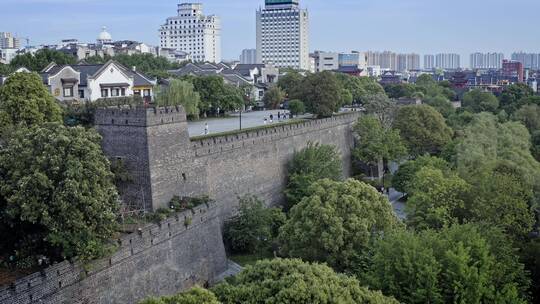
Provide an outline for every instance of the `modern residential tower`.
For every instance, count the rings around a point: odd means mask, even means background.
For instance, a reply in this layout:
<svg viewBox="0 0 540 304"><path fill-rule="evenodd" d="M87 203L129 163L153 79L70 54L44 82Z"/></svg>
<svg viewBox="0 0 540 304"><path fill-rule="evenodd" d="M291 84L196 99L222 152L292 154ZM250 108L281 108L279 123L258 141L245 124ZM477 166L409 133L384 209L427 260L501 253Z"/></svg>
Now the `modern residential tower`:
<svg viewBox="0 0 540 304"><path fill-rule="evenodd" d="M219 17L213 15L207 16L203 15L203 5L199 3L182 3L178 5L177 16L167 18L166 23L161 26L160 31L160 46L163 48L168 48L189 53L192 60L202 62L221 62L221 27Z"/></svg>
<svg viewBox="0 0 540 304"><path fill-rule="evenodd" d="M240 58L240 64L257 64L256 49L244 49L241 54L239 60Z"/></svg>
<svg viewBox="0 0 540 304"><path fill-rule="evenodd" d="M460 60L460 56L459 54L447 53L440 53L442 54L437 54L435 58L435 67L440 69L449 70L453 70L458 69L461 67Z"/></svg>
<svg viewBox="0 0 540 304"><path fill-rule="evenodd" d="M0 49L21 49L20 40L12 35L12 33L8 32L0 32Z"/></svg>
<svg viewBox="0 0 540 304"><path fill-rule="evenodd" d="M265 5L264 9L259 9L256 14L257 39L257 63L271 63L277 67L287 67L306 70L310 69L309 46L308 11L300 8L298 0L265 0Z"/></svg>
<svg viewBox="0 0 540 304"><path fill-rule="evenodd" d="M540 54L536 53L515 52L511 56L512 61L517 61L521 62L526 69L540 69Z"/></svg>
<svg viewBox="0 0 540 304"><path fill-rule="evenodd" d="M424 70L433 70L435 67L435 56L433 55L424 55L424 62L423 64Z"/></svg>
<svg viewBox="0 0 540 304"><path fill-rule="evenodd" d="M501 69L503 60L505 55L501 53L477 53L470 54L470 67L473 69Z"/></svg>

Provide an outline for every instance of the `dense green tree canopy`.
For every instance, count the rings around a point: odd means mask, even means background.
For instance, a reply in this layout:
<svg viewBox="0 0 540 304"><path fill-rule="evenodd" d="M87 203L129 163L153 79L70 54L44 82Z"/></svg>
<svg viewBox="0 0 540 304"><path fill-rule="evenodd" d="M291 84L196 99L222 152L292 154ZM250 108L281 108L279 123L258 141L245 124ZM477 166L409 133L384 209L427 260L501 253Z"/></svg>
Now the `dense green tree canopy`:
<svg viewBox="0 0 540 304"><path fill-rule="evenodd" d="M443 159L431 156L421 156L414 160L409 161L401 165L398 170L393 177L392 184L395 189L400 192L412 194L414 183L413 185L413 181L418 171L425 167L442 170L444 172L449 170L449 164Z"/></svg>
<svg viewBox="0 0 540 304"><path fill-rule="evenodd" d="M288 166L288 172L289 176L285 194L287 198L287 209L289 209L294 205L301 201L308 193L308 187L317 180L326 178L334 180L339 180L343 178L343 167L341 158L339 153L334 146L308 143L307 147L300 151L295 153L291 161Z"/></svg>
<svg viewBox="0 0 540 304"><path fill-rule="evenodd" d="M352 98L352 102L357 103L365 103L367 97L378 94L384 94L384 89L375 80L367 77L357 77L346 74L341 73L337 73L336 76L340 82L342 86L346 91L350 92Z"/></svg>
<svg viewBox="0 0 540 304"><path fill-rule="evenodd" d="M362 182L351 179L341 182L324 179L313 183L308 190L309 196L303 198L301 202L292 208L286 224L281 228L279 238L282 244L283 253L291 257L297 257L309 261L325 262L339 271L349 270L358 267L363 253L371 240L380 234L391 230L398 226L397 219L387 198L380 194L372 187Z"/></svg>
<svg viewBox="0 0 540 304"><path fill-rule="evenodd" d="M398 108L396 103L390 99L383 93L378 93L380 94L370 95L366 97L363 103L367 114L373 115L380 121L381 125L385 128L391 128L393 124Z"/></svg>
<svg viewBox="0 0 540 304"><path fill-rule="evenodd" d="M10 67L17 68L24 67L32 71L39 72L53 62L59 65L76 64L76 58L70 55L66 55L65 53L47 48L42 49L38 50L35 54L27 53L21 55L17 55L10 63Z"/></svg>
<svg viewBox="0 0 540 304"><path fill-rule="evenodd" d="M356 304L360 303L371 304L398 304L393 298L386 297L379 293L360 286L357 280L342 274L338 274L325 265L307 263L294 259L276 259L260 261L255 266L249 266L229 283L223 283L216 286L213 290L221 302L225 304L312 304Z"/></svg>
<svg viewBox="0 0 540 304"><path fill-rule="evenodd" d="M301 86L304 76L297 71L291 70L285 74L279 77L278 83L277 85L291 98L295 98L298 96L298 92Z"/></svg>
<svg viewBox="0 0 540 304"><path fill-rule="evenodd" d="M443 95L436 95L425 100L425 103L433 107L434 108L446 118L455 113L455 109L451 102L448 99L448 98Z"/></svg>
<svg viewBox="0 0 540 304"><path fill-rule="evenodd" d="M195 88L195 91L199 93L201 101L199 107L201 112L204 113L209 112L218 114L217 111L231 111L243 107L244 103L243 93L240 89L225 83L223 78L219 76L203 76L199 77L189 77L185 78L192 82Z"/></svg>
<svg viewBox="0 0 540 304"><path fill-rule="evenodd" d="M285 221L285 215L280 209L274 208L266 208L263 202L255 197L247 196L239 199L239 207L238 214L226 223L224 231L224 238L228 246L233 252L242 253L252 253L268 249L273 241L277 236L279 228Z"/></svg>
<svg viewBox="0 0 540 304"><path fill-rule="evenodd" d="M0 195L4 201L0 206L1 230L2 254L12 254L16 251L18 260L42 255L56 261L62 257L72 258L78 256L84 259L98 256L104 252L104 244L116 229L117 194L108 161L102 153L100 145L101 137L93 130L88 131L80 127L68 128L56 123L48 123L41 127L19 128L12 134L5 148L0 151Z"/></svg>
<svg viewBox="0 0 540 304"><path fill-rule="evenodd" d="M344 88L338 80L335 74L326 70L325 72L310 74L302 80L299 88L295 94L289 97L296 99L299 99L305 104L307 112L311 113L320 117L327 117L338 111L340 107L344 102L343 97L343 92Z"/></svg>
<svg viewBox="0 0 540 304"><path fill-rule="evenodd" d="M512 115L514 119L521 122L526 126L530 133L534 133L536 131L540 130L540 105L532 104L528 104L523 106Z"/></svg>
<svg viewBox="0 0 540 304"><path fill-rule="evenodd" d="M497 229L485 227L480 228L473 225L457 225L437 231L429 230L419 233L408 231L397 231L386 235L375 243L368 272L363 276L370 287L381 290L384 294L393 296L400 301L406 303L466 303L470 304L491 303L526 303L525 291L528 285L523 269L511 246L511 242Z"/></svg>
<svg viewBox="0 0 540 304"><path fill-rule="evenodd" d="M500 103L501 108L505 110L508 114L512 114L528 101L530 97L534 96L534 92L526 83L520 83L514 84L508 86L499 97Z"/></svg>
<svg viewBox="0 0 540 304"><path fill-rule="evenodd" d="M28 125L41 124L47 122L62 122L62 110L54 98L43 84L40 76L36 73L26 73L22 72L13 74L0 89L0 127L4 130L14 125L21 124Z"/></svg>
<svg viewBox="0 0 540 304"><path fill-rule="evenodd" d="M462 102L462 106L464 109L473 113L486 112L494 112L498 109L499 105L499 100L490 92L485 92L478 89L475 89L464 94Z"/></svg>
<svg viewBox="0 0 540 304"><path fill-rule="evenodd" d="M383 88L388 96L388 97L393 98L395 99L404 97L408 98L413 97L413 96L417 91L417 89L415 85L410 83L402 83L400 84L393 84L387 85Z"/></svg>
<svg viewBox="0 0 540 304"><path fill-rule="evenodd" d="M305 106L303 102L295 99L296 100L293 100L289 101L288 106L289 110L292 115L297 115L304 114L305 112Z"/></svg>
<svg viewBox="0 0 540 304"><path fill-rule="evenodd" d="M186 111L187 115L191 116L198 117L199 113L199 108L200 98L199 93L195 92L193 84L189 82L177 79L172 79L167 86L158 90L155 95L155 101L156 105L161 106L169 106L182 105Z"/></svg>
<svg viewBox="0 0 540 304"><path fill-rule="evenodd" d="M394 161L406 155L407 150L397 130L384 128L381 123L376 117L369 115L363 115L354 126L353 130L359 141L353 151L353 156L357 159L365 163L372 165L376 165L385 160Z"/></svg>
<svg viewBox="0 0 540 304"><path fill-rule="evenodd" d="M407 203L407 221L408 225L417 229L425 229L430 228L439 229L443 227L448 227L461 221L464 217L467 194L470 190L470 185L465 181L453 173L447 173L447 177L441 169L426 167L422 167L416 174L411 182L411 193Z"/></svg>
<svg viewBox="0 0 540 304"><path fill-rule="evenodd" d="M283 90L278 86L275 86L271 88L264 94L263 101L264 103L266 108L271 109L277 109L284 100L285 98L285 94Z"/></svg>
<svg viewBox="0 0 540 304"><path fill-rule="evenodd" d="M221 304L216 297L211 291L199 287L195 287L186 292L171 296L166 296L158 298L150 298L139 303L141 304Z"/></svg>
<svg viewBox="0 0 540 304"><path fill-rule="evenodd" d="M401 136L407 144L409 150L412 155L422 155L426 153L435 154L440 152L445 145L449 143L452 137L452 130L446 124L443 116L430 106L425 105L417 106L405 106L399 110L393 125L399 130Z"/></svg>

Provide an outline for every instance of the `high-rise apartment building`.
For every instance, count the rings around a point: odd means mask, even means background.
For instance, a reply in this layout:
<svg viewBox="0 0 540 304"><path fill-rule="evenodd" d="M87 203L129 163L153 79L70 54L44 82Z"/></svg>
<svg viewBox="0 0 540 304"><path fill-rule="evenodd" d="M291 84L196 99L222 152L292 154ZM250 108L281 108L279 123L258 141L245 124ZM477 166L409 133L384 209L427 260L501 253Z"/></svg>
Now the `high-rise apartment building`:
<svg viewBox="0 0 540 304"><path fill-rule="evenodd" d="M257 62L256 53L256 49L244 49L241 54L239 60L240 60L240 64L256 64Z"/></svg>
<svg viewBox="0 0 540 304"><path fill-rule="evenodd" d="M460 60L460 56L459 54L447 53L440 53L442 54L437 54L435 57L435 67L440 69L449 70L453 70L458 69L461 67Z"/></svg>
<svg viewBox="0 0 540 304"><path fill-rule="evenodd" d="M287 67L306 70L310 69L309 46L308 11L300 8L298 0L265 0L265 5L264 9L259 9L256 14L257 48L257 62L264 63L271 63L278 67Z"/></svg>
<svg viewBox="0 0 540 304"><path fill-rule="evenodd" d="M314 72L332 71L336 71L342 68L354 68L362 70L366 70L366 57L364 53L353 51L349 53L328 52L316 51L310 56L314 61Z"/></svg>
<svg viewBox="0 0 540 304"><path fill-rule="evenodd" d="M372 52L370 51L366 53L368 60L368 66L378 66L382 69L392 70L396 70L397 68L397 54L393 52L388 51L378 52Z"/></svg>
<svg viewBox="0 0 540 304"><path fill-rule="evenodd" d="M481 53L477 52L470 55L470 67L473 69L502 69L502 64L504 57L504 53Z"/></svg>
<svg viewBox="0 0 540 304"><path fill-rule="evenodd" d="M420 55L412 53L413 54L398 54L397 59L397 71L401 72L405 71L418 70L420 69Z"/></svg>
<svg viewBox="0 0 540 304"><path fill-rule="evenodd" d="M532 53L516 52L511 55L511 60L521 62L526 69L540 69L540 54L534 53Z"/></svg>
<svg viewBox="0 0 540 304"><path fill-rule="evenodd" d="M166 23L161 26L160 31L160 46L163 48L168 48L189 53L193 61L216 62L221 62L221 26L219 17L213 15L207 16L203 15L203 5L199 3L182 3L178 5L177 16L167 18Z"/></svg>
<svg viewBox="0 0 540 304"><path fill-rule="evenodd" d="M12 33L8 32L0 32L0 49L21 49L20 40L12 35Z"/></svg>
<svg viewBox="0 0 540 304"><path fill-rule="evenodd" d="M435 67L435 56L433 55L424 55L424 62L423 64L424 70L433 70Z"/></svg>

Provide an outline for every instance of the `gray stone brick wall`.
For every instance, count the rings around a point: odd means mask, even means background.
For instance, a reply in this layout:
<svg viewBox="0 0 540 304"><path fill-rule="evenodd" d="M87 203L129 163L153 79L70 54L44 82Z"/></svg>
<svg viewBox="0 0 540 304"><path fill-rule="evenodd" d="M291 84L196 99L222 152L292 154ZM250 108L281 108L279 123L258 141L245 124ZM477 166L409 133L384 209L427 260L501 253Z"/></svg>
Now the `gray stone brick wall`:
<svg viewBox="0 0 540 304"><path fill-rule="evenodd" d="M197 285L211 284L215 277L226 270L227 261L221 235L221 224L219 218L219 208L214 202L177 215L160 223L146 226L141 231L125 236L118 240L119 247L113 256L94 262L86 267L65 261L52 266L42 271L20 279L10 286L0 287L0 304L29 304L33 303L52 304L126 304L135 303L150 296L170 295ZM189 217L191 224L186 227L185 222Z"/></svg>

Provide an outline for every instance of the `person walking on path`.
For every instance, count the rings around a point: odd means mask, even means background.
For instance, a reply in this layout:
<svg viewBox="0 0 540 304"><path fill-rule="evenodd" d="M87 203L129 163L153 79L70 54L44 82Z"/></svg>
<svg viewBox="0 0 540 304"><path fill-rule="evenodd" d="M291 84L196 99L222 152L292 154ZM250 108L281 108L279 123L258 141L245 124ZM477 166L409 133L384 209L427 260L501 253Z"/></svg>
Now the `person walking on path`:
<svg viewBox="0 0 540 304"><path fill-rule="evenodd" d="M264 117L264 125L268 124L267 123L267 119L268 118Z"/></svg>
<svg viewBox="0 0 540 304"><path fill-rule="evenodd" d="M205 123L204 132L205 135L208 135L209 133L209 128L208 123Z"/></svg>
<svg viewBox="0 0 540 304"><path fill-rule="evenodd" d="M273 114L270 114L270 123L273 123Z"/></svg>

